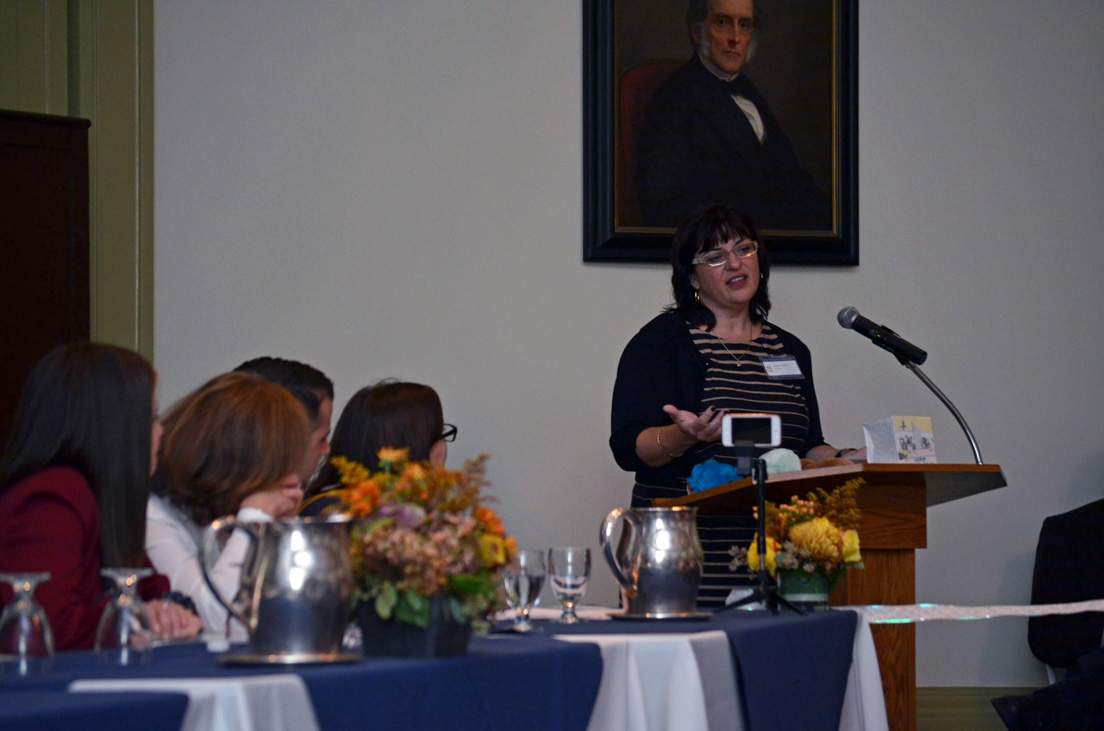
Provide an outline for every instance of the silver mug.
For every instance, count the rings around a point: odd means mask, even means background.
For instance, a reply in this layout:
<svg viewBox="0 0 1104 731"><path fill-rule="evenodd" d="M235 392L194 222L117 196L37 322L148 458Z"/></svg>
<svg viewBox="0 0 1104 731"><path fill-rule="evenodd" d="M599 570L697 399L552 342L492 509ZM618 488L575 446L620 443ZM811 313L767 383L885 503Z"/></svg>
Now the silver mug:
<svg viewBox="0 0 1104 731"><path fill-rule="evenodd" d="M695 615L696 599L701 578L703 555L696 522L697 508L680 506L667 508L618 508L610 512L604 520L600 534L600 543L604 556L621 588L622 603L627 616L662 618ZM624 521L625 527L615 549L613 534L618 523Z"/></svg>
<svg viewBox="0 0 1104 731"><path fill-rule="evenodd" d="M227 516L213 521L203 534L201 562L205 581L218 600L249 631L251 652L257 655L276 655L286 662L304 661L338 655L342 650L342 638L350 615L353 581L348 552L350 521L348 517L306 518L268 522L246 522ZM251 544L242 565L240 588L233 601L228 601L212 582L209 573L217 557L219 535L233 529L243 530L250 538Z"/></svg>

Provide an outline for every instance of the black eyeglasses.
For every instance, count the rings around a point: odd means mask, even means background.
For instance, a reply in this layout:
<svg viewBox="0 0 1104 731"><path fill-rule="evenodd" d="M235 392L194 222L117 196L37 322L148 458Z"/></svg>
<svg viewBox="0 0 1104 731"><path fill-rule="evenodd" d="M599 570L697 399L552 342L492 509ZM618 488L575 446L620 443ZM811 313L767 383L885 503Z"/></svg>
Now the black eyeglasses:
<svg viewBox="0 0 1104 731"><path fill-rule="evenodd" d="M443 426L443 430L439 439L448 442L452 442L456 439L458 431L457 427L446 422Z"/></svg>

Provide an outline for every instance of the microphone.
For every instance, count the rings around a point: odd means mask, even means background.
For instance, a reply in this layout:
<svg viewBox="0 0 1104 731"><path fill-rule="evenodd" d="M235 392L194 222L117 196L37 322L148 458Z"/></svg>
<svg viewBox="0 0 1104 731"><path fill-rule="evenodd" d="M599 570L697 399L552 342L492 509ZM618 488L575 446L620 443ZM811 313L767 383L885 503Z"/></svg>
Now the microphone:
<svg viewBox="0 0 1104 731"><path fill-rule="evenodd" d="M866 318L861 316L856 308L848 306L840 310L837 317L839 324L846 329L852 329L871 340L874 344L888 351L894 355L904 364L910 362L918 365L923 364L927 357L926 352L905 340L884 325L878 325Z"/></svg>

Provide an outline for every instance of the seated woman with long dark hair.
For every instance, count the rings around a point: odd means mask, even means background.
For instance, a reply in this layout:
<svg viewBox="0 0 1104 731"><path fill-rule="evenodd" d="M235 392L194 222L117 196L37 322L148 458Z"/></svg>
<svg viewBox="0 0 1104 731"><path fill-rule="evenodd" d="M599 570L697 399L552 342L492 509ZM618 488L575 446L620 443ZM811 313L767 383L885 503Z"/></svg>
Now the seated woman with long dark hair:
<svg viewBox="0 0 1104 731"><path fill-rule="evenodd" d="M436 466L444 466L448 450L447 443L456 437L456 427L444 423L441 402L433 388L422 384L385 380L357 392L345 406L335 428L331 442L331 454L357 462L374 471L378 466L377 452L384 447L408 449L410 461L427 461ZM316 516L339 505L339 500L334 491L340 487L336 468L328 462L309 487L300 513L305 516Z"/></svg>
<svg viewBox="0 0 1104 731"><path fill-rule="evenodd" d="M50 577L34 594L47 613L58 650L92 647L96 628L108 599L103 590L100 569L148 566L144 551L145 527L144 513L160 430L154 393L155 373L147 361L129 350L107 345L75 343L55 348L35 365L28 377L15 414L12 430L0 464L0 570L8 572L50 572ZM147 603L153 633L162 637L183 638L196 636L201 626L198 617L173 600ZM162 596L169 588L164 576L153 576L139 583L139 594L147 600ZM0 588L1 602L11 601L10 590Z"/></svg>
<svg viewBox="0 0 1104 731"><path fill-rule="evenodd" d="M310 435L310 425L303 407L285 388L252 374L230 373L217 377L180 401L166 417L158 467L147 513L146 550L154 566L170 580L173 589L193 598L206 631L222 634L226 632L227 612L205 583L201 569L200 542L204 529L215 519L231 514L246 522L267 522L296 516L302 497L299 472ZM210 576L225 598L234 598L239 587L242 565L250 542L244 533L236 530L223 546ZM246 630L235 620L231 625L230 639L246 639Z"/></svg>

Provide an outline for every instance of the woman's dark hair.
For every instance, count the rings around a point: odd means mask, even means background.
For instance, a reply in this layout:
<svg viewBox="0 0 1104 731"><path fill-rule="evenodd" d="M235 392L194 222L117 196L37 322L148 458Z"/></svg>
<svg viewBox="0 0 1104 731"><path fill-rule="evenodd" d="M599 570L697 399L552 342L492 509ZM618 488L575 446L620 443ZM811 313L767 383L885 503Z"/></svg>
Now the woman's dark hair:
<svg viewBox="0 0 1104 731"><path fill-rule="evenodd" d="M236 513L244 499L255 492L270 489L289 474L298 473L310 436L310 425L305 409L287 389L253 373L231 372L214 378L176 404L165 418L154 490L185 512L200 526L222 516Z"/></svg>
<svg viewBox="0 0 1104 731"><path fill-rule="evenodd" d="M750 317L757 325L767 319L771 306L768 288L770 273L769 255L751 218L745 213L727 205L711 205L697 210L681 222L673 237L671 259L673 304L665 309L669 312L677 312L692 326L712 330L716 323L715 314L696 300L696 291L691 282L694 266L691 262L698 254L709 251L731 241L747 238L758 242L758 260L760 279L756 292L750 303Z"/></svg>
<svg viewBox="0 0 1104 731"><path fill-rule="evenodd" d="M78 342L56 347L31 369L19 400L9 438L0 463L0 493L30 475L49 467L66 466L80 471L95 494L99 511L101 560L103 566L138 566L144 562L146 511L149 490L154 372L149 363L137 353L116 346Z"/></svg>
<svg viewBox="0 0 1104 731"><path fill-rule="evenodd" d="M360 390L346 404L335 427L331 441L331 453L359 463L374 471L378 466L377 451L386 447L409 449L409 460L414 461L428 461L431 447L441 438L444 426L441 402L435 390L426 385L392 380L385 380ZM328 461L307 492L307 498L338 482L337 470Z"/></svg>

